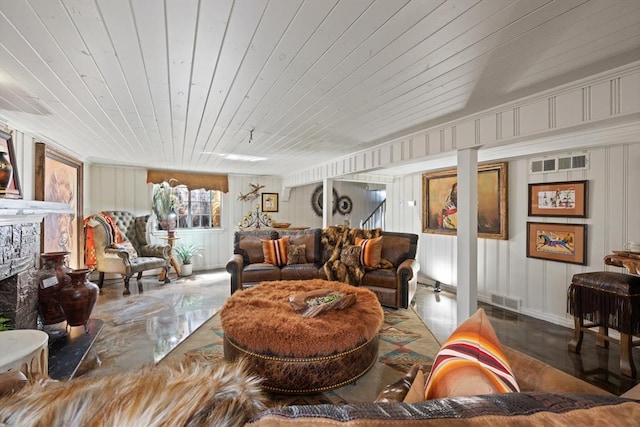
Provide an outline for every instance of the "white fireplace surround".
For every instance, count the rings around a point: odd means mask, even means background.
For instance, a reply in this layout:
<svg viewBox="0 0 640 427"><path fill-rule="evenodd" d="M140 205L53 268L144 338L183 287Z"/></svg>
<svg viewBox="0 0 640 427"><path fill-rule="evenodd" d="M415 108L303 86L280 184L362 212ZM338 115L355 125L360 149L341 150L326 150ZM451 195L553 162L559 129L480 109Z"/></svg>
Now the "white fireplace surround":
<svg viewBox="0 0 640 427"><path fill-rule="evenodd" d="M9 225L25 223L41 222L46 214L50 213L59 214L73 213L73 208L64 203L41 201L14 199L0 199L0 226L5 225Z"/></svg>

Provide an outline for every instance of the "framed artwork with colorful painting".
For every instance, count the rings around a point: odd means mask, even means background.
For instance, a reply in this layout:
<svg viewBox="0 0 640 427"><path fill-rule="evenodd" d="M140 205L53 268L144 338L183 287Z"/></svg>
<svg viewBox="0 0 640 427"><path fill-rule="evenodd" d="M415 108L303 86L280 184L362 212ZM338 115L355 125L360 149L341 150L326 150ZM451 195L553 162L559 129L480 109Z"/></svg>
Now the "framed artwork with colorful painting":
<svg viewBox="0 0 640 427"><path fill-rule="evenodd" d="M57 151L43 143L36 143L35 155L36 159L35 199L68 204L72 213L56 214L48 214L43 221L41 240L41 252L57 252L64 251L69 252L69 267L78 268L84 266L83 255L84 246L83 219L83 163L67 155Z"/></svg>
<svg viewBox="0 0 640 427"><path fill-rule="evenodd" d="M483 165L479 165L478 170L478 237L483 238L508 240L508 207L507 200L508 164L504 162ZM456 168L442 171L427 173L423 173L423 233L457 235L457 173Z"/></svg>
<svg viewBox="0 0 640 427"><path fill-rule="evenodd" d="M587 218L587 206L588 184L587 180L580 181L557 182L529 184L528 189L529 201L528 216L567 217Z"/></svg>
<svg viewBox="0 0 640 427"><path fill-rule="evenodd" d="M587 265L586 255L587 233L587 225L580 224L545 223L537 222L527 222L527 245L526 256L530 258L535 258L552 261L583 265Z"/></svg>

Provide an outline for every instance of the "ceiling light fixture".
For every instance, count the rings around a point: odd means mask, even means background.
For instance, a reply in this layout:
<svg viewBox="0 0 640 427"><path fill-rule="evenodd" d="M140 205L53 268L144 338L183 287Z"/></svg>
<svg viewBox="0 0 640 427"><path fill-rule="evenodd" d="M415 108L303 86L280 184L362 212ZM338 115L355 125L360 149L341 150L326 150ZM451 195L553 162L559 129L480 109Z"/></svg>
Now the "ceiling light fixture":
<svg viewBox="0 0 640 427"><path fill-rule="evenodd" d="M225 153L221 153L207 152L205 151L200 154L212 154L224 158L228 160L239 161L254 162L267 160L267 158L265 157L252 156L239 154Z"/></svg>

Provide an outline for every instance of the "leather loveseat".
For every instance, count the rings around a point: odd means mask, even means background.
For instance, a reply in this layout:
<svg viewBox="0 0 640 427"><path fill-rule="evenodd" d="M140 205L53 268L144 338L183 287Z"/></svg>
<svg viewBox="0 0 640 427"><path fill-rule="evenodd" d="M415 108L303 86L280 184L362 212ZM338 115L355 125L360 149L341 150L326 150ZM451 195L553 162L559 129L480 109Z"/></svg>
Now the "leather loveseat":
<svg viewBox="0 0 640 427"><path fill-rule="evenodd" d="M42 387L39 381L25 389L27 378L19 371L0 372L0 424L5 425L163 425L303 426L307 427L320 426L454 426L592 426L604 423L609 426L636 426L640 416L640 385L617 397L522 353L503 346L522 392L443 398L404 404L419 370L423 370L425 378L429 368L417 365L403 378L383 390L374 402L334 405L296 405L264 410L258 385L242 370L237 369L238 364L202 364L173 367L158 366L133 372L113 373L103 377L79 378ZM126 387L129 393L126 400L117 394ZM111 387L96 387L96 380Z"/></svg>
<svg viewBox="0 0 640 427"><path fill-rule="evenodd" d="M326 235L328 229L313 229L297 231L282 229L263 229L259 230L237 230L234 237L234 254L227 264L226 269L231 275L231 293L254 286L264 281L321 279L338 280L334 277L328 278L325 264L332 256L329 250ZM395 308L407 308L416 292L419 264L416 259L418 237L416 234L392 232L377 230L376 235L380 235L382 243L381 258L385 260L384 268L365 268L362 276L357 283L349 284L365 287L374 292L383 306ZM279 239L286 236L289 238L289 245L304 245L305 251L304 262L279 266L265 263L262 241ZM346 229L340 227L329 227L333 231L337 230L344 234L356 235L364 230Z"/></svg>
<svg viewBox="0 0 640 427"><path fill-rule="evenodd" d="M430 365L417 365L403 378L385 388L374 402L342 405L295 405L263 411L246 425L265 427L303 425L307 427L348 426L488 426L597 425L604 420L611 426L636 426L640 416L640 384L618 397L544 363L539 360L507 347L503 347L521 391L516 393L492 394L444 398L404 403L419 370L424 378L428 377Z"/></svg>

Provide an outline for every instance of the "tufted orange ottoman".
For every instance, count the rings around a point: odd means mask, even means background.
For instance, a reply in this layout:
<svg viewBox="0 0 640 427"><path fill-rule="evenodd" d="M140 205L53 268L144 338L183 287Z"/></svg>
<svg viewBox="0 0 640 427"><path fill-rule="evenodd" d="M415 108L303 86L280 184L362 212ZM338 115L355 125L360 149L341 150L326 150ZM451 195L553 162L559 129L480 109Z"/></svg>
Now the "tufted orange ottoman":
<svg viewBox="0 0 640 427"><path fill-rule="evenodd" d="M228 299L221 311L221 321L224 332L224 358L232 361L242 357L247 359L254 372L264 379L263 386L266 390L281 393L315 393L340 387L356 380L366 373L377 360L378 346L378 333L384 319L383 311L375 294L367 289L354 287L338 282L315 280L264 282L257 286L234 294ZM340 292L357 294L357 302L345 310L328 311L312 318L305 318L294 311L289 302L290 295L317 289L332 289Z"/></svg>

